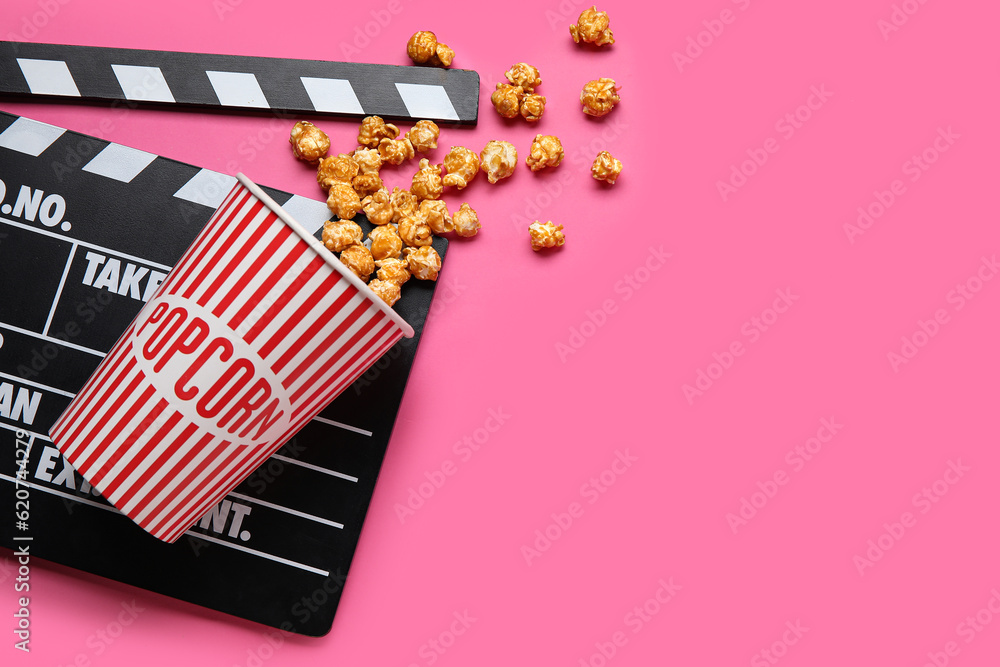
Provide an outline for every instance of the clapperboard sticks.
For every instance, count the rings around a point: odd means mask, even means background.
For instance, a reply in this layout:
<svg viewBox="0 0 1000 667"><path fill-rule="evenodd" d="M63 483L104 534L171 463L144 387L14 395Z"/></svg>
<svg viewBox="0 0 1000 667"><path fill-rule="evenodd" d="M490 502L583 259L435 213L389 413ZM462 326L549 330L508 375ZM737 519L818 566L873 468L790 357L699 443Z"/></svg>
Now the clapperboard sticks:
<svg viewBox="0 0 1000 667"><path fill-rule="evenodd" d="M479 75L471 70L160 51L15 42L0 42L0 93L27 96L45 96L81 101L125 101L131 104L178 105L233 111L269 110L359 118L370 115L402 120L431 120L461 124L476 124L478 115Z"/></svg>

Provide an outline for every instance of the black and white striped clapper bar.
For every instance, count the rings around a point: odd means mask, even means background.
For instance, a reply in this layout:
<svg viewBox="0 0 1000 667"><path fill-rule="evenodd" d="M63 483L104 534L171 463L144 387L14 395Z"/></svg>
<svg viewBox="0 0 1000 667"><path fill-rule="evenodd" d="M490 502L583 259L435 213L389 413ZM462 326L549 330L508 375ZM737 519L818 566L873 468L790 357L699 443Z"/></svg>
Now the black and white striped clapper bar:
<svg viewBox="0 0 1000 667"><path fill-rule="evenodd" d="M119 226L129 223L164 228L182 223L189 225L188 236L182 231L162 235L169 241L177 239L176 259L236 183L235 176L202 168L28 118L0 111L0 209L3 216L23 214L54 233L73 236L91 235L94 243L111 244L122 234ZM316 233L331 216L324 202L265 187L264 191L310 232ZM48 207L42 193L58 193L56 203ZM153 247L150 252L164 251L163 247Z"/></svg>
<svg viewBox="0 0 1000 667"><path fill-rule="evenodd" d="M401 120L425 119L463 124L476 124L478 113L479 75L471 70L258 57L13 42L0 42L0 94L39 95L86 100L126 101L130 103L212 107L230 110L269 110L354 117L374 115Z"/></svg>

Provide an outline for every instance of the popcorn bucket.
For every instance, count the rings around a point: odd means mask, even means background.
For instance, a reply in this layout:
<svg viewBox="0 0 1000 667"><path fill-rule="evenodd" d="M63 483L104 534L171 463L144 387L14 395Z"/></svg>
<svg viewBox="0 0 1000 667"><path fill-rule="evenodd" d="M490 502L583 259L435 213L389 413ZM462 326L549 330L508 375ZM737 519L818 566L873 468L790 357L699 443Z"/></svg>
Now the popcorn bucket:
<svg viewBox="0 0 1000 667"><path fill-rule="evenodd" d="M158 289L51 429L52 440L70 463L111 503L149 533L168 543L176 540L368 368L402 336L412 337L413 329L257 186L239 173L238 182Z"/></svg>

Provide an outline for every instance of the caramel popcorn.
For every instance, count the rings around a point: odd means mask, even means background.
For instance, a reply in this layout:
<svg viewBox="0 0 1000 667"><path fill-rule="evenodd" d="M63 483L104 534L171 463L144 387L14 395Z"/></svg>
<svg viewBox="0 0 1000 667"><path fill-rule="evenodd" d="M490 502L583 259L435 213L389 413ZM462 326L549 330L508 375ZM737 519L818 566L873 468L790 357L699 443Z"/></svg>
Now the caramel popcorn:
<svg viewBox="0 0 1000 667"><path fill-rule="evenodd" d="M532 93L535 87L541 84L540 74L538 69L525 62L521 62L513 65L505 74L505 76L511 85L522 88L525 93Z"/></svg>
<svg viewBox="0 0 1000 667"><path fill-rule="evenodd" d="M521 102L524 96L524 90L520 87L502 83L496 83L496 89L491 96L491 101L496 110L502 117L510 119L516 118L519 112Z"/></svg>
<svg viewBox="0 0 1000 667"><path fill-rule="evenodd" d="M608 115L620 99L618 92L619 88L613 79L607 78L589 81L581 91L580 101L583 105L583 113L597 117Z"/></svg>
<svg viewBox="0 0 1000 667"><path fill-rule="evenodd" d="M380 260L398 257L403 248L403 243L394 226L388 224L375 227L368 235L370 242L370 251L374 260Z"/></svg>
<svg viewBox="0 0 1000 667"><path fill-rule="evenodd" d="M417 214L419 202L415 195L409 191L394 187L390 196L390 200L393 208L392 222L398 223L405 217Z"/></svg>
<svg viewBox="0 0 1000 667"><path fill-rule="evenodd" d="M427 245L419 248L406 248L403 253L409 269L413 277L422 280L427 280L436 281L442 264L440 256L432 246Z"/></svg>
<svg viewBox="0 0 1000 667"><path fill-rule="evenodd" d="M592 176L597 180L602 180L613 185L616 181L622 170L622 165L621 161L615 158L607 151L603 151L599 153L592 166Z"/></svg>
<svg viewBox="0 0 1000 667"><path fill-rule="evenodd" d="M477 213L468 203L463 203L460 208L453 216L454 230L457 235L464 237L468 237L475 236L481 227Z"/></svg>
<svg viewBox="0 0 1000 667"><path fill-rule="evenodd" d="M453 186L463 190L479 171L480 165L479 157L473 150L460 146L452 147L443 161L443 168L446 173L443 179L443 186Z"/></svg>
<svg viewBox="0 0 1000 667"><path fill-rule="evenodd" d="M427 31L418 31L412 35L407 44L407 55L415 64L423 64L428 62L436 53L437 41L436 36L433 32Z"/></svg>
<svg viewBox="0 0 1000 667"><path fill-rule="evenodd" d="M340 255L341 262L364 282L368 282L370 275L375 271L375 265L370 251L364 245L358 244L353 244L344 249Z"/></svg>
<svg viewBox="0 0 1000 667"><path fill-rule="evenodd" d="M380 172L383 160L377 149L360 147L353 152L352 157L357 164L361 174L376 173Z"/></svg>
<svg viewBox="0 0 1000 667"><path fill-rule="evenodd" d="M396 165L400 165L404 160L412 159L415 155L414 147L409 139L405 138L398 140L383 138L379 143L378 150L385 163Z"/></svg>
<svg viewBox="0 0 1000 667"><path fill-rule="evenodd" d="M495 184L498 180L509 177L514 171L517 160L517 154L516 149L510 142L494 140L487 143L480 155L481 169L486 173L490 183Z"/></svg>
<svg viewBox="0 0 1000 667"><path fill-rule="evenodd" d="M414 63L448 67L452 63L454 56L454 51L444 44L437 41L435 33L428 31L418 31L412 35L407 44L407 54Z"/></svg>
<svg viewBox="0 0 1000 667"><path fill-rule="evenodd" d="M400 286L410 279L411 275L407 259L393 258L386 259L375 261L378 268L377 275L378 279L389 282L393 282Z"/></svg>
<svg viewBox="0 0 1000 667"><path fill-rule="evenodd" d="M359 196L350 183L335 181L330 187L327 205L333 215L346 220L352 220L362 208L361 201Z"/></svg>
<svg viewBox="0 0 1000 667"><path fill-rule="evenodd" d="M526 159L526 163L532 172L536 172L546 167L558 167L564 157L564 150L560 141L557 136L537 134L534 139L530 150L530 154Z"/></svg>
<svg viewBox="0 0 1000 667"><path fill-rule="evenodd" d="M565 238L562 231L563 225L553 225L551 221L547 222L543 224L536 221L529 226L530 241L532 249L537 252L543 249L561 246L565 243Z"/></svg>
<svg viewBox="0 0 1000 667"><path fill-rule="evenodd" d="M401 294L401 290L400 286L394 282L375 279L370 282L369 286L375 294L385 302L388 306L392 307L399 299Z"/></svg>
<svg viewBox="0 0 1000 667"><path fill-rule="evenodd" d="M432 200L428 199L420 202L419 211L434 234L440 235L454 231L454 222L448 210L445 202L441 200Z"/></svg>
<svg viewBox="0 0 1000 667"><path fill-rule="evenodd" d="M431 166L427 158L422 158L419 163L419 169L413 177L410 191L416 196L418 200L423 200L427 199L432 200L440 198L443 192L443 186L441 174L441 165L435 165Z"/></svg>
<svg viewBox="0 0 1000 667"><path fill-rule="evenodd" d="M384 184L379 174L376 172L372 173L362 173L355 177L351 182L352 186L362 199L374 193L383 188Z"/></svg>
<svg viewBox="0 0 1000 667"><path fill-rule="evenodd" d="M437 124L429 120L419 120L411 130L406 133L405 137L409 139L415 151L419 153L424 153L437 148L437 140L440 135L440 130Z"/></svg>
<svg viewBox="0 0 1000 667"><path fill-rule="evenodd" d="M322 188L328 191L335 182L345 182L350 184L354 177L358 175L359 167L352 157L342 154L335 157L327 157L320 161L317 173L317 181Z"/></svg>
<svg viewBox="0 0 1000 667"><path fill-rule="evenodd" d="M296 158L315 165L320 159L326 155L330 147L330 139L323 131L307 121L301 121L296 123L291 131L289 140Z"/></svg>
<svg viewBox="0 0 1000 667"><path fill-rule="evenodd" d="M433 55L429 61L430 65L442 67L450 67L455 56L455 52L451 48L444 44L439 42L437 45L434 56Z"/></svg>
<svg viewBox="0 0 1000 667"><path fill-rule="evenodd" d="M382 118L378 116L368 116L363 119L359 129L358 140L358 144L363 147L372 149L377 148L382 139L394 139L399 135L399 131L398 127L392 124L386 124Z"/></svg>
<svg viewBox="0 0 1000 667"><path fill-rule="evenodd" d="M360 226L356 223L350 220L331 220L324 223L322 235L322 241L327 248L333 252L340 252L349 246L354 244L361 243L363 238L363 232Z"/></svg>
<svg viewBox="0 0 1000 667"><path fill-rule="evenodd" d="M569 29L575 43L585 42L601 46L608 44L614 44L613 34L609 27L609 18L606 12L596 10L596 5L582 12L576 25L571 25Z"/></svg>
<svg viewBox="0 0 1000 667"><path fill-rule="evenodd" d="M544 113L546 98L543 96L535 94L526 94L523 99L520 108L520 114L526 121L533 122L539 120Z"/></svg>
<svg viewBox="0 0 1000 667"><path fill-rule="evenodd" d="M398 227L398 232L400 237L405 244L413 247L430 245L432 241L432 231L430 227L422 217L418 215L412 215L401 218Z"/></svg>
<svg viewBox="0 0 1000 667"><path fill-rule="evenodd" d="M363 200L362 205L365 215L371 224L376 225L384 225L391 222L394 214L394 207L392 203L390 194L385 187L368 196Z"/></svg>

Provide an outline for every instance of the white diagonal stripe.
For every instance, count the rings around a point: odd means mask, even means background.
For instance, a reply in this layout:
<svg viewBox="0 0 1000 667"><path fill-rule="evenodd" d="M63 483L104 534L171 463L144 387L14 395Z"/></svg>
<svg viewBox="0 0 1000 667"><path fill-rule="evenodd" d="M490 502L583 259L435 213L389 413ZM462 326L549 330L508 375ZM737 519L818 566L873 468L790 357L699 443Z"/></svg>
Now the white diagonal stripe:
<svg viewBox="0 0 1000 667"><path fill-rule="evenodd" d="M459 117L444 87L439 85L397 83L395 85L411 117L425 119L459 120Z"/></svg>
<svg viewBox="0 0 1000 667"><path fill-rule="evenodd" d="M300 77L304 87L316 111L323 112L356 113L365 113L349 80L326 78Z"/></svg>
<svg viewBox="0 0 1000 667"><path fill-rule="evenodd" d="M218 501L209 493L220 479L228 479L237 471L242 471L248 460L267 457L260 457L261 452L253 447L245 447L239 444L222 445L213 443L210 447L213 455L206 462L195 464L191 462L182 470L176 474L175 480L183 480L184 486L173 490L169 484L156 498L156 505L162 499L169 499L161 511L155 514L149 513L150 507L144 508L139 516L149 516L149 524L153 525L166 519L166 523L158 529L161 533L179 518L197 509L197 516L193 518L192 522L210 510ZM234 449L238 452L234 459L223 468L222 464Z"/></svg>
<svg viewBox="0 0 1000 667"><path fill-rule="evenodd" d="M140 424L143 416L135 416L127 423L118 423L116 419L121 419L132 402L138 401L143 385L139 383L137 393L124 398L126 391L141 371L136 366L119 378L109 395L104 396L102 405L98 408L87 408L91 411L113 414L115 418L104 422L98 420L88 421L71 440L83 443L73 454L73 466L86 477L90 472L99 470L101 465L113 452L113 448L103 450L104 442L112 431L126 433L129 423ZM114 369L111 373L124 369L121 354L109 362ZM93 396L99 395L100 389L95 385L88 393ZM112 408L118 403L121 398L123 404L112 413ZM105 382L115 376L103 378Z"/></svg>
<svg viewBox="0 0 1000 667"><path fill-rule="evenodd" d="M0 134L0 147L6 148L37 157L57 140L66 130L58 127L23 117L19 117Z"/></svg>
<svg viewBox="0 0 1000 667"><path fill-rule="evenodd" d="M81 97L80 93L66 63L60 60L49 60L18 58L17 61L31 92L35 94L70 96Z"/></svg>
<svg viewBox="0 0 1000 667"><path fill-rule="evenodd" d="M181 443L171 457L158 468L142 488L149 489L154 489L199 442L195 437L185 442ZM138 493L120 508L123 513L133 512L139 505L144 505L143 509L134 516L137 521L144 519L156 503L144 494ZM212 439L197 451L189 465L200 465L211 453L218 439ZM169 494L179 482L179 476L175 475L170 483L155 498L162 497L162 494Z"/></svg>
<svg viewBox="0 0 1000 667"><path fill-rule="evenodd" d="M127 100L162 102L175 102L173 95L160 69L154 66L140 66L112 64L112 69Z"/></svg>
<svg viewBox="0 0 1000 667"><path fill-rule="evenodd" d="M88 164L83 167L83 171L97 174L123 182L129 183L151 163L157 155L118 144L112 143L95 156Z"/></svg>
<svg viewBox="0 0 1000 667"><path fill-rule="evenodd" d="M298 195L294 195L281 206L287 213L310 233L314 234L323 227L324 223L331 218L331 213L326 203Z"/></svg>
<svg viewBox="0 0 1000 667"><path fill-rule="evenodd" d="M361 338L355 345L349 348L345 347L348 341L364 327L371 318L370 313L362 312L360 316L330 345L331 349L344 348L343 354L336 364L319 363L313 362L308 365L306 370L288 386L289 393L293 394L300 390L311 378L316 371L318 365L326 368L327 378L342 376L342 368L359 347L364 345L365 337ZM366 301L365 295L358 292L344 307L342 311L331 316L331 325L333 324L332 318L343 314L343 317L338 317L336 323L340 324L360 303ZM318 335L320 340L334 332L337 327L330 325ZM290 365L294 368L294 364L310 360L304 359L304 355L299 354ZM266 330L261 334L270 336L271 332ZM317 387L325 385L322 383L317 383Z"/></svg>
<svg viewBox="0 0 1000 667"><path fill-rule="evenodd" d="M254 75L250 73L211 71L206 71L210 81L221 104L225 106L234 106L264 108L270 107Z"/></svg>
<svg viewBox="0 0 1000 667"><path fill-rule="evenodd" d="M304 346L300 343L288 345L288 340L298 335L298 341L303 340L303 335L315 321L322 319L329 315L329 309L322 302L314 305L303 314L303 318L272 350L264 359L272 369L290 347L294 353L301 351ZM304 283L296 285L294 295L285 302L275 318L287 324L293 314L309 300L331 273L328 268L324 267L317 271ZM254 342L254 349L259 355L262 347L272 339L275 330L271 327L266 327ZM283 383L299 362L294 358L281 369L275 371ZM331 291L329 297L331 303L335 297L336 292ZM272 294L281 296L279 289L272 292Z"/></svg>
<svg viewBox="0 0 1000 667"><path fill-rule="evenodd" d="M206 169L202 169L177 191L173 196L192 202L215 208L219 206L237 182L236 177Z"/></svg>
<svg viewBox="0 0 1000 667"><path fill-rule="evenodd" d="M177 440L187 426L183 419L179 419L166 433L159 444L150 451L144 460L145 465L137 465L128 475L123 475L127 467L134 462L130 455L122 455L117 461L109 462L110 469L105 474L103 484L107 490L114 484L115 489L106 495L106 499L118 505L120 501L148 470L148 466L153 462ZM166 418L163 423L152 424L142 436L136 440L132 446L133 451L139 451L140 446L154 437L161 429L166 428ZM172 412L172 408L168 407L164 414Z"/></svg>
<svg viewBox="0 0 1000 667"><path fill-rule="evenodd" d="M216 265L197 291L192 295L195 300L205 299L205 308L214 312L217 306L233 290L247 282L248 278L255 273L251 269L256 258L253 253L236 251L219 257ZM284 226L283 224L271 224L254 234L254 244L265 249L278 235ZM275 253L275 257L284 257L295 249L297 237L293 234L283 243L279 245L279 250ZM243 306L240 299L234 299L227 310L217 314L220 320L227 321L237 313ZM224 280L214 293L207 293L208 288L220 277ZM236 263L227 276L224 272L235 259ZM238 248L239 244L233 243L230 248Z"/></svg>

